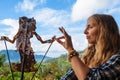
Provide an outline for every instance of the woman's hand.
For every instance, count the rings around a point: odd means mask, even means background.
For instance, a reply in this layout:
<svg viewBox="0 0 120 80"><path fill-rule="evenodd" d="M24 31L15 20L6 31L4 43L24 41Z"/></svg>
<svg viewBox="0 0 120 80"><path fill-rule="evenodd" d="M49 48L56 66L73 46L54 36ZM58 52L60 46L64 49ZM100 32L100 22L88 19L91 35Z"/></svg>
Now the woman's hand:
<svg viewBox="0 0 120 80"><path fill-rule="evenodd" d="M70 34L69 36L68 34L63 27L60 27L59 29L63 34L63 36L56 38L56 41L60 44L69 52L73 50L74 50L71 38ZM64 41L61 40L64 39Z"/></svg>

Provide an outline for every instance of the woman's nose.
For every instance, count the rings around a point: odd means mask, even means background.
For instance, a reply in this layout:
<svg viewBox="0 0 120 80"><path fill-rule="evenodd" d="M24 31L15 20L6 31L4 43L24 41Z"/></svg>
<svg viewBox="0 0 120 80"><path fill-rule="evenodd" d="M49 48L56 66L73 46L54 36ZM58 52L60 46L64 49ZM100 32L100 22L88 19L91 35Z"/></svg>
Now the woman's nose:
<svg viewBox="0 0 120 80"><path fill-rule="evenodd" d="M88 32L86 28L84 31L84 34L87 34Z"/></svg>

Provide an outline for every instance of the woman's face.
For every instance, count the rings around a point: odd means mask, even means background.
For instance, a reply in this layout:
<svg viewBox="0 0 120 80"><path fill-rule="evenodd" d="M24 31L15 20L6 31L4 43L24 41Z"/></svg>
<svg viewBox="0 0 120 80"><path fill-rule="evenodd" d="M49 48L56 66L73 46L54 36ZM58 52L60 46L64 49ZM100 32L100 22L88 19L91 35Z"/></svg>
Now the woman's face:
<svg viewBox="0 0 120 80"><path fill-rule="evenodd" d="M96 44L97 39L98 35L98 25L95 20L92 18L92 17L88 19L85 31L84 32L88 41L88 43L92 44Z"/></svg>

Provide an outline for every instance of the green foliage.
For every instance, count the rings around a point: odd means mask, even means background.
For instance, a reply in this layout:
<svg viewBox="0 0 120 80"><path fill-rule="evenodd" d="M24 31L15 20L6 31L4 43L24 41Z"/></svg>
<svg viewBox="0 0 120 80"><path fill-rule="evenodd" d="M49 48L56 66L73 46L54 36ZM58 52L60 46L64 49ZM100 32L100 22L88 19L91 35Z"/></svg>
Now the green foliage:
<svg viewBox="0 0 120 80"><path fill-rule="evenodd" d="M62 55L58 58L55 58L48 61L45 61L43 62L35 75L34 79L32 80L59 80L61 76L62 78L63 74L64 76L65 74L71 66L69 62L67 60L67 55ZM12 80L12 77L9 66L8 64L5 64L1 66L0 69L0 80ZM24 80L30 80L32 77L34 73L35 72L25 72L24 75ZM14 72L13 76L14 74L14 79L16 80L20 80L21 74L21 72ZM39 64L38 62L35 66L35 68L38 68ZM1 61L4 62L4 61L5 60ZM81 52L80 54L82 54Z"/></svg>
<svg viewBox="0 0 120 80"><path fill-rule="evenodd" d="M5 54L1 54L0 57L0 67L4 65L3 64L5 61L5 57L6 55Z"/></svg>

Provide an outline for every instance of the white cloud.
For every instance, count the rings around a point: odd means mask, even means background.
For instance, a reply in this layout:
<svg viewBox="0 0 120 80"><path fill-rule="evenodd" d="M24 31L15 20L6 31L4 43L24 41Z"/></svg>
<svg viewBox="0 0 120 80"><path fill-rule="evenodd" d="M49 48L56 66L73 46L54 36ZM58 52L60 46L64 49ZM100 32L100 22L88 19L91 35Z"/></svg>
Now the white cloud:
<svg viewBox="0 0 120 80"><path fill-rule="evenodd" d="M111 9L118 5L120 5L119 0L77 0L75 4L73 6L72 11L72 15L71 16L73 21L76 21L88 18L91 14L98 13L98 10L100 13L101 9L103 13L106 9L107 10Z"/></svg>
<svg viewBox="0 0 120 80"><path fill-rule="evenodd" d="M11 39L13 39L13 36L17 33L18 29L18 21L13 19L8 18L10 19L5 19L0 21L0 25L1 24L8 26L9 27L5 28L5 32L4 33L0 33L0 36L7 36ZM15 49L15 45L10 43L7 43L8 48L11 49ZM0 50L5 49L4 44L4 42L2 41L0 41L1 46L0 44Z"/></svg>
<svg viewBox="0 0 120 80"><path fill-rule="evenodd" d="M108 11L107 13L110 14L120 14L120 7L115 7L117 8L114 8ZM118 15L118 17L119 17L119 16Z"/></svg>
<svg viewBox="0 0 120 80"><path fill-rule="evenodd" d="M68 12L61 10L55 10L48 8L44 8L39 10L33 11L35 12L30 15L35 17L33 18L35 18L38 23L39 21L41 25L46 26L52 27L50 26L55 27L60 27L60 26L68 24L70 21L69 17L70 19L70 14L68 14Z"/></svg>
<svg viewBox="0 0 120 80"><path fill-rule="evenodd" d="M7 19L1 20L0 24L7 25L8 27L4 30L8 33L10 34L8 35L10 38L14 36L13 35L17 33L18 29L18 21L13 19L9 19L11 18Z"/></svg>
<svg viewBox="0 0 120 80"><path fill-rule="evenodd" d="M1 19L0 24L4 24L12 27L14 27L18 24L15 23L18 21L10 18L6 19L2 20ZM14 25L13 26L13 24L14 24Z"/></svg>
<svg viewBox="0 0 120 80"><path fill-rule="evenodd" d="M81 33L77 33L73 35L72 34L72 39L74 47L77 51L81 51L85 49L88 45L88 43L86 39L85 34Z"/></svg>
<svg viewBox="0 0 120 80"><path fill-rule="evenodd" d="M39 41L37 40L35 36L31 39L31 44L33 49L36 54L40 54L44 55L44 54L47 50L50 45L50 43L47 43L43 44ZM66 51L62 46L55 41L50 48L50 49L47 55L51 57L57 57L60 56L60 55L65 53ZM54 37L52 36L48 34L49 35L45 34L47 35L40 35L44 41L45 40L52 38L50 37ZM48 38L49 36L50 38ZM58 36L57 35L57 37L58 37ZM55 56L53 56L53 55L54 55Z"/></svg>
<svg viewBox="0 0 120 80"><path fill-rule="evenodd" d="M19 2L17 6L15 6L16 11L18 12L19 10L24 11L32 11L38 4L39 3L38 0L24 0L23 2ZM41 1L43 4L45 0L41 0Z"/></svg>

